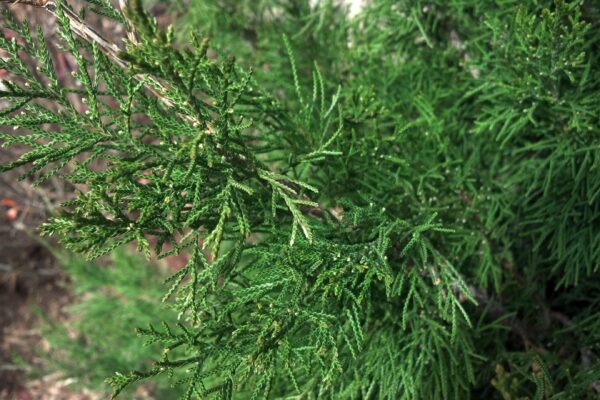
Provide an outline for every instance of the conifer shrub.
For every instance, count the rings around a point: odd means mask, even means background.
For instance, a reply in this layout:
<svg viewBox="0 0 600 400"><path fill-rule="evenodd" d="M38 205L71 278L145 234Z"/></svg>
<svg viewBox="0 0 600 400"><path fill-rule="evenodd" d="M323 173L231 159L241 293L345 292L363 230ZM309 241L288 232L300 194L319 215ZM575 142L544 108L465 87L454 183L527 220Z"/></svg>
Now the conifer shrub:
<svg viewBox="0 0 600 400"><path fill-rule="evenodd" d="M55 174L77 186L77 193L40 231L58 237L67 248L96 259L131 241L148 257L187 253L190 262L167 279L162 300L176 310L178 322L156 321L137 330L147 343L162 346L149 367L132 365L109 378L115 395L138 381L185 374L174 382L186 398L257 398L444 399L482 398L591 399L600 396L600 280L597 273L600 265L600 5L593 1L434 1L372 0L352 19L337 1L225 0L192 3L177 27L162 31L138 1L122 2L120 10L105 0L92 0L89 9L121 24L127 33L124 47L105 40L63 1L34 2L56 16L62 40L59 48L75 57L77 87L58 81L44 36L9 19L7 26L19 39L0 39L0 47L8 53L0 65L12 74L1 97L9 103L1 115L3 145L25 145L30 149L2 170L29 165L25 178L40 182ZM83 113L73 107L73 95L88 105ZM33 70L24 60L37 62Z"/></svg>

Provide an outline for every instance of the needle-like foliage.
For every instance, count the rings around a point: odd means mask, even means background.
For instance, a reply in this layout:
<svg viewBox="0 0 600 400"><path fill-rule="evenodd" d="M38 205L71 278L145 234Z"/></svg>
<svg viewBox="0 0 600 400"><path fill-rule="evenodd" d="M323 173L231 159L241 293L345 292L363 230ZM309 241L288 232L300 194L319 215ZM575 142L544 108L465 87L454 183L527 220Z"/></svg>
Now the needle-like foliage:
<svg viewBox="0 0 600 400"><path fill-rule="evenodd" d="M56 78L51 52L41 34L4 17L17 39L0 38L0 47L7 52L0 65L13 75L1 95L7 104L0 117L4 145L25 145L30 149L2 170L30 165L24 176L40 182L56 174L77 186L76 195L41 231L58 236L68 248L95 258L133 241L148 257L187 253L190 261L167 279L163 301L175 307L180 322L159 321L137 331L149 343L163 346L152 367L119 373L109 379L116 395L130 384L159 375L171 376L185 398L304 398L393 399L531 398L542 399L595 398L600 395L598 272L600 264L600 8L594 1L433 1L373 0L354 18L338 2L224 0L193 3L175 28L162 30L137 0L118 10L105 1L92 1L90 9L117 21L127 32L126 47L117 50L78 28L83 21L62 1L53 6L63 41L59 47L76 60L73 88ZM176 32L196 31L189 41ZM76 97L86 106L83 111L74 106Z"/></svg>

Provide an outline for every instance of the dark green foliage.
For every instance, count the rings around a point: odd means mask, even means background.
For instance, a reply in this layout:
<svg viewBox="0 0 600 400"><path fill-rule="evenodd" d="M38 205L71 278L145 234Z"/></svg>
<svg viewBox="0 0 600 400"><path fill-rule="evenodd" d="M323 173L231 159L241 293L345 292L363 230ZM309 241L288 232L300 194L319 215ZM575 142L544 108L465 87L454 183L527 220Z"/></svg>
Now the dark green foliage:
<svg viewBox="0 0 600 400"><path fill-rule="evenodd" d="M598 276L600 261L600 178L597 166L600 141L600 10L594 2L439 1L421 2L374 0L353 19L334 1L232 1L193 2L178 31L201 29L213 42L193 38L185 46L175 41L175 29L162 32L137 2L130 2L125 16L113 10L131 33L124 51L107 58L96 46L76 41L58 7L68 51L86 54L76 58L81 89L71 89L52 83L52 68L39 35L36 41L16 26L25 43L2 42L12 57L3 63L16 77L4 96L13 104L3 114L1 123L29 129L30 135L4 134L4 144L24 143L33 149L7 168L32 163L31 175L42 178L69 169L64 178L85 187L42 231L59 235L68 247L96 258L131 240L150 256L149 236L156 237L158 257L187 251L190 263L167 279L165 300L179 312L179 323L157 321L138 333L165 349L153 366L110 378L116 393L138 380L188 371L178 383L187 398L272 398L429 399L462 398L597 398L600 390ZM17 50L39 60L44 77L34 75L20 61ZM83 116L69 104L68 93L83 95L89 108ZM40 98L53 102L61 112L52 111Z"/></svg>

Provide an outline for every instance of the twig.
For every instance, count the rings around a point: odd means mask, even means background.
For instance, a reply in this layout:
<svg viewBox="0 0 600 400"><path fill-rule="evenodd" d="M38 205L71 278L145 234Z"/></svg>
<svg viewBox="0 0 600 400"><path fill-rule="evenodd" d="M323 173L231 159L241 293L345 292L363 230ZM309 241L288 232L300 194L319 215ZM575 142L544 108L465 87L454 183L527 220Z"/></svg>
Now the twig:
<svg viewBox="0 0 600 400"><path fill-rule="evenodd" d="M11 265L3 263L0 263L0 272L12 272L14 269Z"/></svg>
<svg viewBox="0 0 600 400"><path fill-rule="evenodd" d="M45 6L48 1L49 0L15 0L17 1L11 0L0 0L0 2L5 3L10 3L13 5L20 4L25 5L29 5L37 7L45 7Z"/></svg>
<svg viewBox="0 0 600 400"><path fill-rule="evenodd" d="M497 318L505 316L510 314L499 301L489 297L486 292L472 285L471 284L470 289L478 303L488 306L489 313L492 317ZM503 322L514 333L521 337L526 347L530 346L532 344L531 335L529 334L530 328L523 322L514 316L509 318L504 319Z"/></svg>
<svg viewBox="0 0 600 400"><path fill-rule="evenodd" d="M592 350L588 345L579 349L582 366L586 369L589 369L593 367L593 359L594 355ZM558 321L562 324L567 328L573 330L576 326L570 318L566 315L562 313L555 311L549 311L550 317ZM592 383L591 386L597 394L600 394L600 380L599 380Z"/></svg>
<svg viewBox="0 0 600 400"><path fill-rule="evenodd" d="M477 301L482 304L488 305L488 309L491 316L497 318L510 314L500 302L488 296L485 292L474 286L469 287ZM522 321L514 317L512 317L504 320L504 324L508 327L515 333L521 337L526 345L530 345L532 343L531 339L530 328ZM547 310L548 317L557 321L569 329L573 329L575 325L568 316L556 311ZM581 363L585 370L592 368L593 363L592 359L593 355L591 348L587 346L579 348ZM590 385L596 393L600 394L600 381L595 381Z"/></svg>
<svg viewBox="0 0 600 400"><path fill-rule="evenodd" d="M119 54L122 50L119 46L106 40L102 35L92 28L74 12L69 7L59 5L63 13L69 20L71 30L80 37L90 43L96 43L99 49L111 59L115 64L124 69L129 68L129 63L122 58ZM138 74L133 77L139 81L146 81L152 84L144 84L145 88L158 98L167 107L174 107L174 102L163 94L168 92L168 88L162 83L153 77ZM27 5L43 9L55 17L58 17L56 0L0 0L0 3L9 3L13 5ZM199 124L197 118L187 115L180 115L185 119L194 124ZM125 6L126 2L121 0L121 7Z"/></svg>
<svg viewBox="0 0 600 400"><path fill-rule="evenodd" d="M62 11L69 20L71 29L79 36L91 43L95 42L103 52L109 56L113 61L123 68L127 67L127 63L117 55L122 50L116 45L105 40L100 34L90 27L76 14L68 7L62 7ZM56 6L55 0L0 0L0 3L9 3L13 6L17 5L27 5L43 9L55 17L57 17Z"/></svg>
<svg viewBox="0 0 600 400"><path fill-rule="evenodd" d="M11 364L1 364L0 367L0 371L27 371L30 369L29 368L21 366L19 366Z"/></svg>

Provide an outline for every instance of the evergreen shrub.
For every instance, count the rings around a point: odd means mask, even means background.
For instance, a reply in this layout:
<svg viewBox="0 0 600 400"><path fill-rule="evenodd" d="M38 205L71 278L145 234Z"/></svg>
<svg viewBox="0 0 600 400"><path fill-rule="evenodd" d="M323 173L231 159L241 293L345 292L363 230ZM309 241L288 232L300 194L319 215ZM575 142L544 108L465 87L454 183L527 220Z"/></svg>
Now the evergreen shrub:
<svg viewBox="0 0 600 400"><path fill-rule="evenodd" d="M137 381L184 373L174 384L183 388L183 398L482 399L591 399L600 397L600 5L597 1L435 0L430 1L372 0L353 18L338 1L278 0L232 0L192 2L174 28L162 30L137 0L113 7L108 0L90 0L90 10L116 21L127 33L124 46L106 41L63 1L35 1L56 16L62 42L50 44L24 24L6 22L18 39L0 39L6 54L0 65L12 74L0 96L7 103L0 115L3 146L24 145L30 149L1 170L29 166L23 177L40 182L56 174L76 186L76 194L40 231L58 237L67 248L96 259L131 241L148 257L186 252L190 263L169 277L162 300L177 310L178 323L157 320L137 331L149 344L161 344L151 367L134 366L109 378L116 394ZM49 45L70 54L78 65L73 77L80 85L68 85L57 79ZM86 103L84 112L73 106L74 96Z"/></svg>

